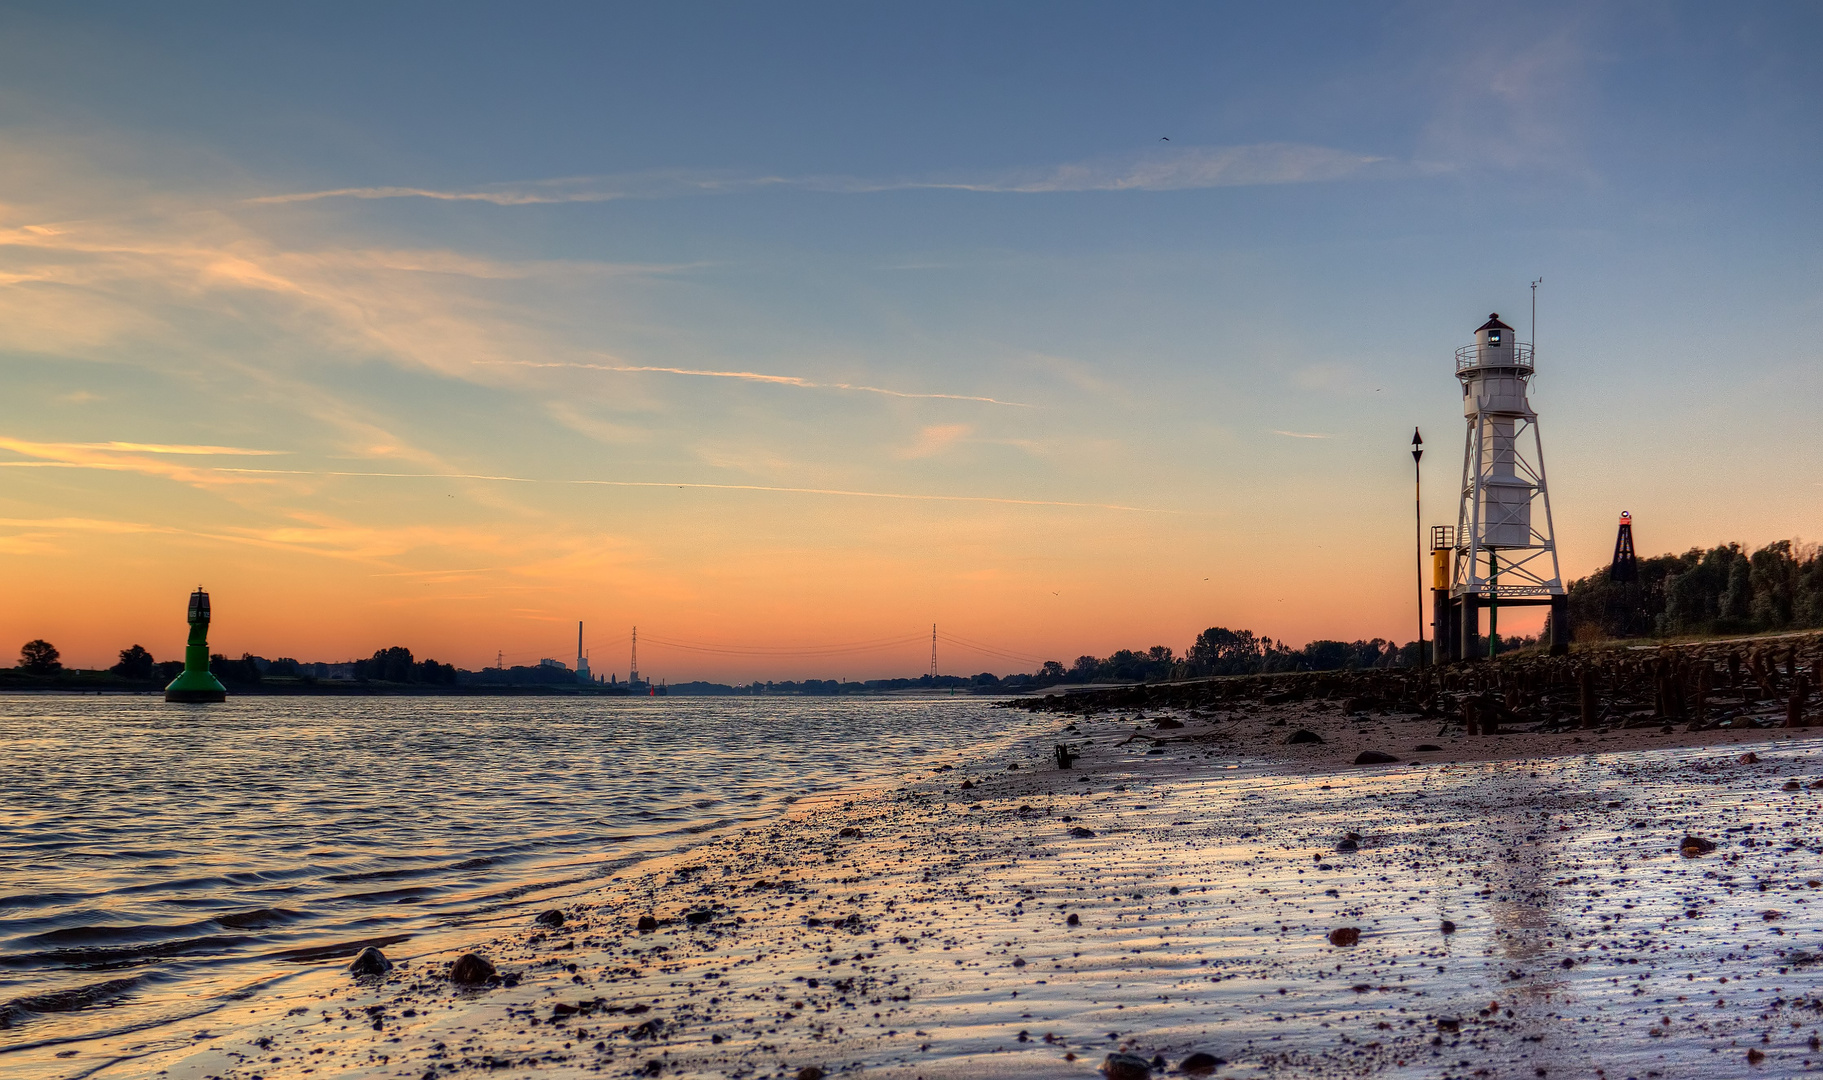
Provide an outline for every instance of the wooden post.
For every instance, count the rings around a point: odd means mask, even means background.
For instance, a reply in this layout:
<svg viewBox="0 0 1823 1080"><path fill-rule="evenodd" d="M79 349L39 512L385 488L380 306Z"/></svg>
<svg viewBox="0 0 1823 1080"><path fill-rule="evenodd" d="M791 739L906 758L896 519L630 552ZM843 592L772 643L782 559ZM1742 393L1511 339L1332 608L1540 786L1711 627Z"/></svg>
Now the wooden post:
<svg viewBox="0 0 1823 1080"><path fill-rule="evenodd" d="M1712 687L1712 667L1709 661L1705 659L1699 662L1696 672L1694 702L1695 723L1699 725L1706 723L1707 696Z"/></svg>

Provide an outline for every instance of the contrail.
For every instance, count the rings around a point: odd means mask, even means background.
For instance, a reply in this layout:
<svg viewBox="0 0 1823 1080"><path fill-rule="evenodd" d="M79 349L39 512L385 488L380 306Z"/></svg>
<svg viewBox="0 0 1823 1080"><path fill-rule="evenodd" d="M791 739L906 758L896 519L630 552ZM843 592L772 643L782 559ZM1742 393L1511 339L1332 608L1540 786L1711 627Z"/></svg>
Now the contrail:
<svg viewBox="0 0 1823 1080"><path fill-rule="evenodd" d="M1096 509L1141 513L1178 514L1177 510L1084 502L1024 499L1000 497L903 493L782 486L685 482L632 481L577 479L548 479L486 474L430 473L402 473L320 470L284 470L235 467L212 467L204 470L240 474L422 479L457 479L493 482L636 488L662 488L766 492L913 501L953 502Z"/></svg>
<svg viewBox="0 0 1823 1080"><path fill-rule="evenodd" d="M900 391L859 384L817 382L799 377L740 371L726 371L655 366L613 365L572 362L478 361L484 363L537 368L558 368L630 373L662 373L687 376L737 379L803 388L864 392L909 399L939 399L980 402L1010 407L1031 408L1035 406L983 396L937 393L921 393Z"/></svg>

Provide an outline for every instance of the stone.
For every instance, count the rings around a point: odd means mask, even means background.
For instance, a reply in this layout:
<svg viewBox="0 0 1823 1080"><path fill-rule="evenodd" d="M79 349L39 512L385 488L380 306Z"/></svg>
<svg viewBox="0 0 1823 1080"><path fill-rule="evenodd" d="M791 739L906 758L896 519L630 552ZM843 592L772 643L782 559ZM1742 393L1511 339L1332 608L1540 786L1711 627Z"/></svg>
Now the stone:
<svg viewBox="0 0 1823 1080"><path fill-rule="evenodd" d="M1179 1070L1187 1075L1196 1076L1207 1076L1217 1068L1226 1063L1224 1059L1202 1052L1196 1052L1186 1057L1179 1065Z"/></svg>
<svg viewBox="0 0 1823 1080"><path fill-rule="evenodd" d="M1151 1065L1146 1059L1123 1053L1115 1052L1107 1055L1098 1070L1109 1080L1150 1080L1152 1069Z"/></svg>
<svg viewBox="0 0 1823 1080"><path fill-rule="evenodd" d="M1074 826L1069 830L1069 835L1076 838L1093 838L1097 834L1092 830L1082 826Z"/></svg>
<svg viewBox="0 0 1823 1080"><path fill-rule="evenodd" d="M1439 752L1442 748L1436 744L1419 744L1415 749L1415 752Z"/></svg>
<svg viewBox="0 0 1823 1080"><path fill-rule="evenodd" d="M472 986L483 984L497 974L493 964L478 954L474 953L466 953L453 962L450 971L450 979L459 985Z"/></svg>
<svg viewBox="0 0 1823 1080"><path fill-rule="evenodd" d="M1737 760L1739 764L1754 764L1760 761L1756 753L1748 752L1740 756Z"/></svg>
<svg viewBox="0 0 1823 1080"><path fill-rule="evenodd" d="M1352 853L1357 851L1359 846L1357 841L1352 838L1345 838L1337 844L1336 851L1343 853Z"/></svg>
<svg viewBox="0 0 1823 1080"><path fill-rule="evenodd" d="M1440 925L1440 929L1441 933L1447 936L1456 932L1457 926L1452 920L1443 920Z"/></svg>
<svg viewBox="0 0 1823 1080"><path fill-rule="evenodd" d="M1800 782L1796 780L1791 780L1782 785L1782 790L1787 791L1796 791L1800 790L1802 786Z"/></svg>
<svg viewBox="0 0 1823 1080"><path fill-rule="evenodd" d="M1318 745L1323 744L1325 740L1320 736L1306 729L1298 729L1289 736L1285 741L1287 745Z"/></svg>
<svg viewBox="0 0 1823 1080"><path fill-rule="evenodd" d="M693 926L697 926L705 924L709 922L713 919L713 912L710 910L698 910L686 914L685 919L686 923Z"/></svg>
<svg viewBox="0 0 1823 1080"><path fill-rule="evenodd" d="M1686 858L1696 858L1714 852L1717 847L1716 843L1707 839L1687 834L1681 841L1679 846L1680 854Z"/></svg>
<svg viewBox="0 0 1823 1080"><path fill-rule="evenodd" d="M838 833L838 838L858 838L862 835L859 829L851 826L842 828Z"/></svg>
<svg viewBox="0 0 1823 1080"><path fill-rule="evenodd" d="M348 971L358 977L385 975L393 965L377 947L366 947L361 950L348 967Z"/></svg>
<svg viewBox="0 0 1823 1080"><path fill-rule="evenodd" d="M814 1066L806 1066L798 1071L795 1075L796 1080L824 1080L825 1072L819 1068Z"/></svg>
<svg viewBox="0 0 1823 1080"><path fill-rule="evenodd" d="M1067 916L1066 921L1067 926L1075 927L1080 925L1080 919L1079 914L1072 913Z"/></svg>
<svg viewBox="0 0 1823 1080"><path fill-rule="evenodd" d="M1364 751L1355 758L1354 765L1365 765L1397 763L1399 759L1392 755L1376 751Z"/></svg>
<svg viewBox="0 0 1823 1080"><path fill-rule="evenodd" d="M1333 929L1328 936L1328 940L1331 945L1339 947L1353 946L1358 943L1360 936L1360 929L1351 927Z"/></svg>
<svg viewBox="0 0 1823 1080"><path fill-rule="evenodd" d="M1160 718L1155 721L1155 729L1180 729L1184 727L1183 722L1170 718Z"/></svg>
<svg viewBox="0 0 1823 1080"><path fill-rule="evenodd" d="M561 910L552 909L539 914L534 921L539 925L554 928L563 926L566 920L566 916Z"/></svg>
<svg viewBox="0 0 1823 1080"><path fill-rule="evenodd" d="M655 917L651 915L643 915L638 918L636 925L637 932L645 933L655 931L658 927L658 923Z"/></svg>

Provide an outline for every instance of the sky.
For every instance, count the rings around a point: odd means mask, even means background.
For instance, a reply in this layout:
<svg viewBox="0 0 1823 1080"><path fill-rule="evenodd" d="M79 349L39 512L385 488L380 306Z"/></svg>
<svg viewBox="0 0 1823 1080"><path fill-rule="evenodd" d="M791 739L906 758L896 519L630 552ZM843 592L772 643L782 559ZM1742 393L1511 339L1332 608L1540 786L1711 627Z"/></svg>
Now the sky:
<svg viewBox="0 0 1823 1080"><path fill-rule="evenodd" d="M1495 310L1538 346L1534 385L1564 578L1606 564L1619 510L1632 510L1641 553L1823 535L1822 199L1823 9L1813 4L680 4L0 4L0 642L51 639L71 666L107 666L129 643L181 657L186 594L200 583L213 594L215 651L340 661L394 645L466 667L573 657L579 619L595 672L627 674L630 628L640 626L642 674L674 681L917 676L935 623L944 673L1032 671L1040 661L1164 644L1182 652L1206 626L1242 627L1292 643L1419 633L1411 429L1425 432L1423 523L1454 522L1464 431L1452 352Z"/></svg>

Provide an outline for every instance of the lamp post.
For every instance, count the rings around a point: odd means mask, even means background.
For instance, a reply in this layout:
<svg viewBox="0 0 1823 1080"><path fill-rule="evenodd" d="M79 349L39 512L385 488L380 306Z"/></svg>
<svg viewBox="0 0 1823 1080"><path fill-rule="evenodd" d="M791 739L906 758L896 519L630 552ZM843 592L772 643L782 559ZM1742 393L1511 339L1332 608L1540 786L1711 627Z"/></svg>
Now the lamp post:
<svg viewBox="0 0 1823 1080"><path fill-rule="evenodd" d="M1418 428L1415 426L1411 452L1414 460L1416 523L1415 527L1418 595L1417 617L1418 633L1417 638L1418 654L1414 666L1425 666L1424 631L1424 612L1425 604L1423 522L1421 494L1421 475L1422 439Z"/></svg>

